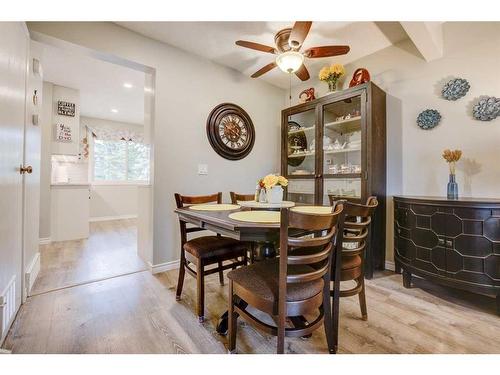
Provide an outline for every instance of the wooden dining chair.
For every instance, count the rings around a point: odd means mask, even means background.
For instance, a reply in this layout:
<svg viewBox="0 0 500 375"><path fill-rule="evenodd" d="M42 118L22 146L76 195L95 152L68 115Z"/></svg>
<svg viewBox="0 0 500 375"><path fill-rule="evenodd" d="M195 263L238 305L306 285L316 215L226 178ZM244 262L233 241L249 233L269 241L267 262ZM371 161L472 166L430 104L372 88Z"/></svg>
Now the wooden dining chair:
<svg viewBox="0 0 500 375"><path fill-rule="evenodd" d="M234 204L238 204L238 201L254 201L255 199L255 195L251 194L239 194L235 192L231 191L230 193L231 203ZM248 244L249 258L251 264L255 262L255 254L256 244L253 242L249 242Z"/></svg>
<svg viewBox="0 0 500 375"><path fill-rule="evenodd" d="M228 273L229 285L229 351L234 352L236 348L237 324L238 315L249 324L267 333L277 336L277 353L284 353L284 337L302 337L310 334L324 324L329 350L334 351L330 299L330 283L331 261L337 235L343 232L337 227L341 222L342 204L338 204L331 214L317 214L301 213L286 209L281 209L280 244L280 256L276 258L260 262L232 271ZM268 314L275 319L276 325L270 325L259 319L237 303L240 298L254 308ZM290 318L294 321L306 314L313 314L317 316L311 323L285 327L286 318ZM290 235L289 229L310 233L314 233L314 237L306 236L301 237Z"/></svg>
<svg viewBox="0 0 500 375"><path fill-rule="evenodd" d="M370 231L371 218L378 206L378 202L376 196L369 196L365 204L360 204L349 202L344 202L344 207L345 217L341 264L340 281L355 281L356 285L351 289L340 290L340 297L346 297L358 295L362 318L364 320L368 319L365 290L365 281L364 268L365 254L368 242ZM334 198L330 196L331 205L335 204Z"/></svg>
<svg viewBox="0 0 500 375"><path fill-rule="evenodd" d="M230 194L232 204L238 204L238 201L251 201L255 200L255 195L253 194L239 194L235 192L231 191Z"/></svg>
<svg viewBox="0 0 500 375"><path fill-rule="evenodd" d="M176 295L176 300L180 300L183 287L184 277L186 271L197 279L197 311L199 322L204 322L204 277L214 273L219 273L219 283L224 286L224 278L223 271L229 269L234 269L247 264L247 245L237 240L218 235L214 236L203 236L188 240L188 234L195 232L206 230L202 228L195 228L187 227L186 222L179 220L181 236L181 252L179 274ZM216 194L205 196L183 196L177 193L174 195L178 209L188 205L200 204L207 203L222 203L222 192ZM217 265L208 269L204 268L212 265Z"/></svg>

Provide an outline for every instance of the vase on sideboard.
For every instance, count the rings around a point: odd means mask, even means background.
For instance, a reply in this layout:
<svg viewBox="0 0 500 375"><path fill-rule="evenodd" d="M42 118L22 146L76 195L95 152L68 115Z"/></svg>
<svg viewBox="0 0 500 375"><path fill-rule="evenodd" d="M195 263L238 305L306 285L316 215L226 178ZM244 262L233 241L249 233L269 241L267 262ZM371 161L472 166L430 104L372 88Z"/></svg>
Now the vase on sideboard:
<svg viewBox="0 0 500 375"><path fill-rule="evenodd" d="M450 199L458 199L458 185L456 181L455 174L450 174L449 177L449 181L447 187L447 198Z"/></svg>

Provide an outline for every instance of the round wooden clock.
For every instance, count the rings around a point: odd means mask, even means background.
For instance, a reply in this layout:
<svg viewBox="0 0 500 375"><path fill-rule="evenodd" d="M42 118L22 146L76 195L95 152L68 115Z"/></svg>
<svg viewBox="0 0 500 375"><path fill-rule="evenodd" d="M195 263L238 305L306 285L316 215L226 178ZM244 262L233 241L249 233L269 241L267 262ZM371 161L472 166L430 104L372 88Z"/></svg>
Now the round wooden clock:
<svg viewBox="0 0 500 375"><path fill-rule="evenodd" d="M215 107L211 112L207 120L206 129L209 141L214 150L221 156L230 160L238 160L247 156L251 151L253 147L255 139L255 130L251 118L242 108L237 105L229 103L224 103Z"/></svg>

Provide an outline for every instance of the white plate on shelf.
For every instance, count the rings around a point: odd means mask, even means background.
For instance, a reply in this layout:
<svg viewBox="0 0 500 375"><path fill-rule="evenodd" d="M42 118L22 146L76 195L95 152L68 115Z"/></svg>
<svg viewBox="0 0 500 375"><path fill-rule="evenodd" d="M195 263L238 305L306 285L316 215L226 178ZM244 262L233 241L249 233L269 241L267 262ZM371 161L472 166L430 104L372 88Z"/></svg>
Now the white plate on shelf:
<svg viewBox="0 0 500 375"><path fill-rule="evenodd" d="M296 170L292 172L291 171L291 175L311 175L311 172L306 170Z"/></svg>

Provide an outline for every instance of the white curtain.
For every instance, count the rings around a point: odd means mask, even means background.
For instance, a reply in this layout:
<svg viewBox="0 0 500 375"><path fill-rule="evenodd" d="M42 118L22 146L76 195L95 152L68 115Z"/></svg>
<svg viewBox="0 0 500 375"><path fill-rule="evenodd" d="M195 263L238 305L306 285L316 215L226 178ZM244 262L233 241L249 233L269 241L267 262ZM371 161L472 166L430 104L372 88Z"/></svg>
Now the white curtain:
<svg viewBox="0 0 500 375"><path fill-rule="evenodd" d="M127 129L117 129L101 128L85 126L89 130L93 137L99 140L114 141L118 141L122 140L135 142L138 143L144 143L144 137L143 133L135 132L131 130Z"/></svg>

